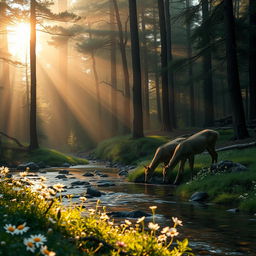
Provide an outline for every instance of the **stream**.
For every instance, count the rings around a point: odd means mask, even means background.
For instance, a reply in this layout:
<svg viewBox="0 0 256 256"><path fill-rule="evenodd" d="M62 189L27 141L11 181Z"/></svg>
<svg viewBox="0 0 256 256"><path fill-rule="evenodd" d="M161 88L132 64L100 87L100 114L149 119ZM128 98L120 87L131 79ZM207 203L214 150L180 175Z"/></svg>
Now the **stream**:
<svg viewBox="0 0 256 256"><path fill-rule="evenodd" d="M67 185L67 194L80 194L86 191L85 186L77 186L70 188L70 183L78 180L83 181L87 181L98 190L106 193L100 197L87 198L86 206L95 208L95 203L99 198L102 206L106 206L108 212L115 211L127 211L140 210L144 212L151 213L150 206L157 206L156 214L156 221L161 227L168 226L172 226L171 217L176 217L183 221L183 226L178 228L179 234L178 239L188 238L190 247L192 248L195 255L221 256L226 255L238 256L242 255L251 256L256 256L256 216L237 213L227 212L227 208L212 204L201 204L193 202L179 200L174 195L174 187L167 185L160 185L128 182L122 177L118 176L119 169L107 168L102 164L98 163L95 163L83 166L73 166L67 169L71 175L67 175L67 179L57 179L58 172L50 170L43 174L48 179L47 183L50 185L57 183L61 183ZM87 172L94 172L96 169L107 177L101 177L97 175L90 177L84 177L83 174ZM73 198L73 202L78 202L79 198ZM111 186L104 186L104 182L109 184ZM129 219L134 223L137 219ZM148 221L151 221L151 217L147 217ZM122 221L125 219L117 219L117 221Z"/></svg>

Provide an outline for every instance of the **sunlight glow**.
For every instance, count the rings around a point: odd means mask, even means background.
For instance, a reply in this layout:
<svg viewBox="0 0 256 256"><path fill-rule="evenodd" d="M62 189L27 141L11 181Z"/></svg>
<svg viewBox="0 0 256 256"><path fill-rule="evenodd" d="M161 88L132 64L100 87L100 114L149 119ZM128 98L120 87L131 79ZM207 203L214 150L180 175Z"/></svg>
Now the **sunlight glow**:
<svg viewBox="0 0 256 256"><path fill-rule="evenodd" d="M29 23L20 23L16 25L8 27L8 36L9 48L9 52L20 60L20 61L25 62L26 60L26 56L28 53L29 48L30 32L30 27Z"/></svg>

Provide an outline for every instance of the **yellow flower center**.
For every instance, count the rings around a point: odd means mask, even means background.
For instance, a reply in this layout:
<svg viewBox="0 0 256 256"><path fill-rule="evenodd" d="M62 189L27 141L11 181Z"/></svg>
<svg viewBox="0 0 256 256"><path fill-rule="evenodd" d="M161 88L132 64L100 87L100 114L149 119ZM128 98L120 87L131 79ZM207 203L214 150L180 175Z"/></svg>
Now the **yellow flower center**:
<svg viewBox="0 0 256 256"><path fill-rule="evenodd" d="M27 245L28 247L32 248L33 247L33 243L32 242L28 242Z"/></svg>
<svg viewBox="0 0 256 256"><path fill-rule="evenodd" d="M24 225L20 225L16 228L19 230L23 230L25 226Z"/></svg>
<svg viewBox="0 0 256 256"><path fill-rule="evenodd" d="M34 238L35 243L36 242L40 242L42 240L38 237L36 238Z"/></svg>
<svg viewBox="0 0 256 256"><path fill-rule="evenodd" d="M8 227L8 231L13 232L15 231L15 228L11 226L12 227Z"/></svg>

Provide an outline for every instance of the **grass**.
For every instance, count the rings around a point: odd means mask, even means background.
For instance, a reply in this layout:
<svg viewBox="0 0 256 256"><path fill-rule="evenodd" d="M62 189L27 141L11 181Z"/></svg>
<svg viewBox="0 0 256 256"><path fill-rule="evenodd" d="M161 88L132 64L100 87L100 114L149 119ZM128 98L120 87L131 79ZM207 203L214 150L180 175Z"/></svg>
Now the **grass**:
<svg viewBox="0 0 256 256"><path fill-rule="evenodd" d="M89 162L85 159L79 158L67 155L56 150L45 148L40 148L31 152L25 149L17 147L15 144L9 142L3 144L1 155L0 154L2 164L8 163L9 164L15 163L16 164L28 162L33 162L38 163L42 162L47 165L52 166L60 166L64 163L68 163L73 165L78 164L86 164Z"/></svg>
<svg viewBox="0 0 256 256"><path fill-rule="evenodd" d="M0 255L8 256L21 255L60 255L65 256L88 255L111 255L115 256L122 255L153 255L157 256L180 255L192 255L189 251L187 238L182 242L177 242L175 249L172 243L175 236L174 232L171 237L166 236L170 233L161 234L157 223L151 223L151 229L145 232L144 225L144 219L140 219L139 223L132 223L126 219L124 224L117 225L107 216L105 208L101 207L98 201L94 209L86 207L86 199L81 197L81 203L75 204L72 201L72 196L70 196L66 205L62 205L61 189L61 185L49 188L43 183L43 179L36 186L33 181L24 176L19 178L4 178L8 170L1 168L0 177L0 213L2 217L0 219ZM31 236L39 234L44 237L46 241L39 245L36 240L32 240ZM52 253L44 254L40 253L40 247L44 244ZM31 247L26 247L24 239L29 239ZM8 231L7 224L14 225L13 229ZM179 222L174 222L173 227L176 231ZM18 230L23 230L23 234L17 234ZM160 242L159 238L167 240ZM33 253L27 250L33 248ZM168 232L174 229L167 228ZM25 230L24 226L30 228ZM155 209L152 209L154 215Z"/></svg>
<svg viewBox="0 0 256 256"><path fill-rule="evenodd" d="M125 164L136 164L146 159L150 156L152 156L157 147L167 142L167 138L163 136L150 136L142 138L137 139L133 139L129 136L118 136L120 137L115 137L104 141L98 144L98 145L93 154L98 158L115 162L119 162Z"/></svg>

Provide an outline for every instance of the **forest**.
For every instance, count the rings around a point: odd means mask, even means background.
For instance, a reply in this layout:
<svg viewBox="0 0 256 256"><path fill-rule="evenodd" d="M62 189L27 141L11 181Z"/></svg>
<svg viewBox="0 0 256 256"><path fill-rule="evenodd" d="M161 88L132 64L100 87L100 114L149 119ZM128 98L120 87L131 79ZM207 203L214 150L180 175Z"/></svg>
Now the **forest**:
<svg viewBox="0 0 256 256"><path fill-rule="evenodd" d="M254 240L256 236L256 160L256 0L22 0L0 0L0 167L0 212L4 217L0 222L0 255L52 255L188 255L242 255L253 256L256 252ZM240 231L239 237L234 223Z"/></svg>

